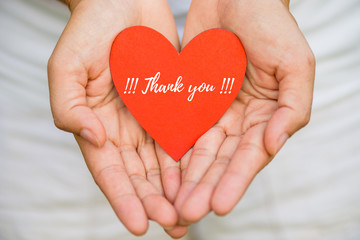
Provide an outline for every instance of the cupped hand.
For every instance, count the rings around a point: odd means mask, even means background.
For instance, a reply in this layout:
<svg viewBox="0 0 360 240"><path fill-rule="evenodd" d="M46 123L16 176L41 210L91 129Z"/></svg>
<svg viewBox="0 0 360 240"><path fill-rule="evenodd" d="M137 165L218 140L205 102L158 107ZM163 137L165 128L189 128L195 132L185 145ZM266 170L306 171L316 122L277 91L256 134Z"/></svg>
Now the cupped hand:
<svg viewBox="0 0 360 240"><path fill-rule="evenodd" d="M175 202L175 206L180 215L179 225L186 225L198 221L210 211L214 211L217 215L224 215L230 212L241 198L256 174L268 164L290 136L309 122L311 109L315 64L312 52L288 9L288 2L277 0L261 0L257 1L247 0L193 0L188 14L183 41L183 47L197 34L211 28L223 28L234 32L240 39L246 52L248 63L242 88L232 105L218 122L198 140L192 150L181 159L182 181L181 187Z"/></svg>
<svg viewBox="0 0 360 240"><path fill-rule="evenodd" d="M162 226L166 228L174 226L178 219L175 209L169 200L165 198L160 172L160 166L164 168L164 173L163 181L166 183L167 176L178 176L174 160L164 157L159 164L154 141L135 120L121 100L112 82L109 66L109 56L112 43L118 33L125 28L136 25L141 25L153 28L167 37L175 47L179 48L178 38L174 21L166 0L109 0L105 1L91 0L75 0L68 3L72 14L70 19L60 38L48 64L48 72L51 104L55 125L61 129L74 133L89 169L95 181L106 196L120 220L133 234L140 235L146 232L148 225L148 219L156 221ZM166 185L170 196L177 192L179 180L174 179L175 187L170 184Z"/></svg>

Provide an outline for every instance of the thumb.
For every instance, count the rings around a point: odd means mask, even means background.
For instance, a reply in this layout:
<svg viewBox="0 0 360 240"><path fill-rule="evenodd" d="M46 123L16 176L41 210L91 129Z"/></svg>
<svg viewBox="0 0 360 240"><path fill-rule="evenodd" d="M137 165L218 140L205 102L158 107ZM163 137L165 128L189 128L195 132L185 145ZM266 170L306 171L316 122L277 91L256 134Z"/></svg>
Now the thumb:
<svg viewBox="0 0 360 240"><path fill-rule="evenodd" d="M305 43L304 48L302 52L297 52L294 57L290 57L284 66L279 66L276 72L276 77L279 82L279 87L278 108L270 119L265 132L265 146L269 154L274 155L279 151L289 137L309 122L310 118L313 92L315 72L315 61L314 56Z"/></svg>
<svg viewBox="0 0 360 240"><path fill-rule="evenodd" d="M100 120L93 110L87 106L86 92L85 88L88 80L87 73L80 62L72 61L68 61L73 58L60 57L56 49L48 61L48 76L50 96L50 103L55 125L60 129L73 133L82 137L97 147L102 147L106 140L106 135L104 127Z"/></svg>

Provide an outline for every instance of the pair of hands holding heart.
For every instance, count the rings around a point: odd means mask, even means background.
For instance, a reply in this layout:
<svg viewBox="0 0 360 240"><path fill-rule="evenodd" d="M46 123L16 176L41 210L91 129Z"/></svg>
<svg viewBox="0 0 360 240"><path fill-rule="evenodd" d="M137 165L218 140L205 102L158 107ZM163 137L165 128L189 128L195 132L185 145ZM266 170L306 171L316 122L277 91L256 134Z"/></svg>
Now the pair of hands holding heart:
<svg viewBox="0 0 360 240"><path fill-rule="evenodd" d="M146 232L149 219L156 221L174 238L186 234L188 225L199 220L210 211L223 215L228 214L240 199L256 174L269 163L288 138L309 121L311 107L315 64L312 52L288 10L288 3L277 0L252 1L248 0L193 0L188 15L181 48L179 42L174 20L166 0L106 0L68 1L72 15L49 61L48 69L51 105L56 127L74 133L89 169L98 185L106 196L117 215L130 232L138 235ZM179 51L195 36L206 30L214 28L224 28L236 34L244 46L248 62L242 88L229 108L217 123L198 139L193 148L186 153L179 162L175 162L147 133L134 118L122 101L113 84L109 66L110 49L117 34L125 28L136 25L143 25L154 29L163 34Z"/></svg>

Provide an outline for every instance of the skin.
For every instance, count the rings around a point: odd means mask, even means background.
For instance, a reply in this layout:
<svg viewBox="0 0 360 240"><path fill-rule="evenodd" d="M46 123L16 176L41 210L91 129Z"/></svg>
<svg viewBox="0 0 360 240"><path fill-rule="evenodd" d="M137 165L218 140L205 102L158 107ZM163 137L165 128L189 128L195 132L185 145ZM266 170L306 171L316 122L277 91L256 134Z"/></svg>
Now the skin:
<svg viewBox="0 0 360 240"><path fill-rule="evenodd" d="M179 42L173 17L166 1L152 0L124 0L110 1L87 0L67 2L71 11L71 17L60 38L48 64L48 71L51 105L55 124L58 128L74 133L88 167L94 179L107 198L118 217L131 233L138 235L144 234L148 227L148 220L154 220L165 228L170 228L176 224L178 217L175 209L171 202L175 197L176 192L165 197L162 181L172 180L172 186L179 187L180 181L178 164L164 154L155 144L153 140L136 121L122 102L113 85L109 68L109 54L112 43L117 34L126 27L137 25L144 25L155 29L165 35L175 47L179 50ZM160 174L160 165L162 169L162 180ZM158 162L158 155L163 157Z"/></svg>
<svg viewBox="0 0 360 240"><path fill-rule="evenodd" d="M181 159L182 182L175 204L180 217L179 225L185 226L198 221L212 210L218 215L226 215L235 207L256 175L271 161L289 137L308 123L310 117L315 69L315 63L313 54L288 9L289 1L267 0L252 1L246 0L193 0L188 14L183 41L183 47L196 35L210 28L223 28L234 32L243 43L248 59L248 64L243 85L236 99L221 119L206 133L197 141L193 149Z"/></svg>
<svg viewBox="0 0 360 240"><path fill-rule="evenodd" d="M177 163L168 156L139 125L119 98L111 80L108 61L111 45L117 33L128 26L141 25L151 27L165 35L176 48L180 48L173 18L165 0L109 0L105 1L91 0L75 0L66 2L73 13L49 61L48 69L51 104L55 125L61 129L74 133L94 180L105 194L118 217L133 234L140 235L145 233L148 226L148 219L156 221L165 228L168 234L175 238L185 235L189 224L196 222L213 210L217 215L224 215L230 212L239 201L254 178L274 157L290 136L307 124L310 118L315 67L314 56L288 9L289 2L277 0L193 0L188 14L182 44L183 48L195 35L212 28L223 28L234 32L243 43L248 59L248 64L242 88L234 102L218 123L200 138L192 149Z"/></svg>

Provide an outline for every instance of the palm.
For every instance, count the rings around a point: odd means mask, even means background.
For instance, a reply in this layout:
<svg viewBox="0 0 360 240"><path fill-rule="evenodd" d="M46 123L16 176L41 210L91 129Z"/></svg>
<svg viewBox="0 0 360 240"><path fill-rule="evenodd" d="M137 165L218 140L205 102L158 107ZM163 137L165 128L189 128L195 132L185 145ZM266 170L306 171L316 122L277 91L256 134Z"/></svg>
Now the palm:
<svg viewBox="0 0 360 240"><path fill-rule="evenodd" d="M160 176L160 170L155 151L154 142L151 138L136 121L122 102L113 86L108 94L102 97L98 96L94 99L88 96L89 105L102 123L105 129L107 138L103 148L97 148L77 136L77 139L90 170L95 180L106 196L117 214L121 220L126 219L131 225L126 226L131 230L138 228L146 228L146 220L147 218L157 221L163 226L172 226L177 217L172 205L164 198Z"/></svg>
<svg viewBox="0 0 360 240"><path fill-rule="evenodd" d="M109 66L109 56L112 43L117 33L128 26L143 25L151 27L161 32L177 47L178 43L175 25L173 19L166 2L161 2L142 4L139 11L140 2L134 1L123 6L121 2L102 2L89 0L80 3L73 12L70 20L49 62L49 79L52 108L56 125L63 129L74 133L78 142L87 164L95 180L108 199L118 217L133 234L142 234L146 231L148 224L148 218L154 220L164 227L173 226L177 220L177 215L174 208L164 195L160 173L160 166L166 168L174 163L168 157L161 157L162 161L158 162L153 140L136 121L121 100L112 82ZM167 178L162 177L165 183Z"/></svg>
<svg viewBox="0 0 360 240"><path fill-rule="evenodd" d="M217 124L213 127L198 140L193 148L181 161L181 168L183 172L182 184L175 205L181 216L180 224L185 225L199 220L211 210L220 215L228 214L242 196L254 177L274 156L288 137L304 125L308 121L311 104L314 72L314 66L312 53L289 13L279 0L267 1L242 1L222 0L209 2L202 0L193 0L187 19L183 41L183 46L197 34L211 28L225 28L235 33L243 43L247 56L248 64L242 88L233 103Z"/></svg>
<svg viewBox="0 0 360 240"><path fill-rule="evenodd" d="M264 142L265 130L269 120L277 108L277 96L278 89L274 88L271 89L259 86L258 82L263 79L253 79L251 72L251 67L248 67L241 90L236 98L229 108L219 121L206 133L199 139L192 150L191 154L186 155L182 160L181 167L184 173L182 186L176 204L187 221L193 222L197 221L212 209L212 196L216 188L222 193L217 195L220 199L215 202L219 214L230 212L229 205L222 204L226 201L231 202L231 206L236 203L244 192L254 176L272 159L272 155L266 149ZM217 186L224 174L225 180L221 187ZM186 224L186 221L182 220L180 224ZM239 181L238 176L244 178ZM277 85L275 81L271 85Z"/></svg>

